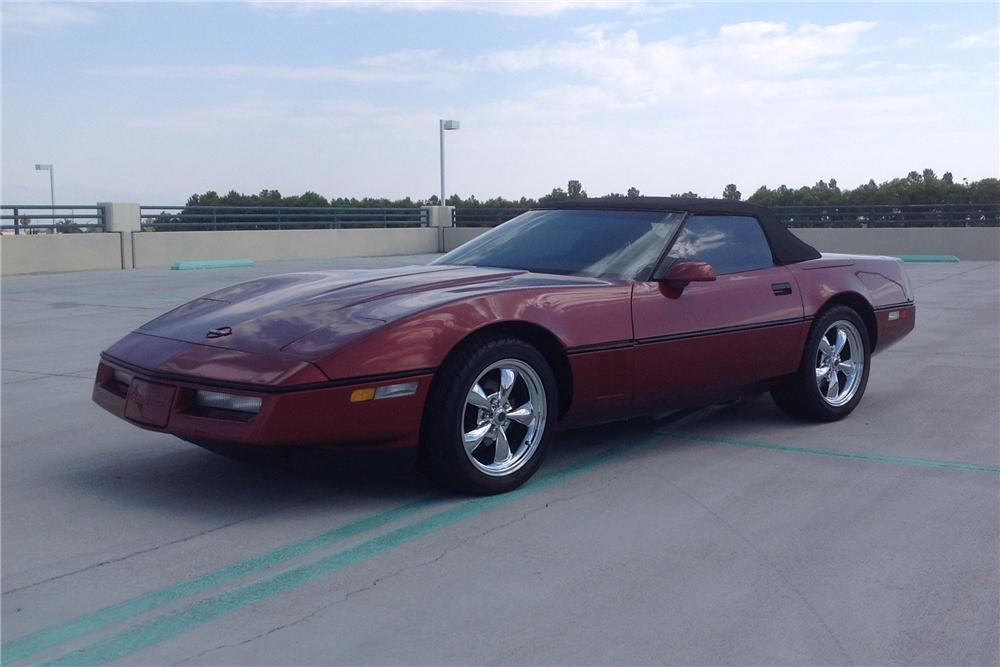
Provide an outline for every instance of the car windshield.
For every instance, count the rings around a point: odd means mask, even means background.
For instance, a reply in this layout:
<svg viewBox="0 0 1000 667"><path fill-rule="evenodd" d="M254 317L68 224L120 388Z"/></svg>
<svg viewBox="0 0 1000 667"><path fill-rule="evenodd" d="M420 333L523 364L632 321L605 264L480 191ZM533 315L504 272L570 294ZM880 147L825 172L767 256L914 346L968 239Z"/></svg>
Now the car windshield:
<svg viewBox="0 0 1000 667"><path fill-rule="evenodd" d="M642 278L651 271L683 217L682 213L646 211L584 210L534 210L521 215L491 230L436 260L433 264L466 265L527 270L534 272L612 278L635 279Z"/></svg>

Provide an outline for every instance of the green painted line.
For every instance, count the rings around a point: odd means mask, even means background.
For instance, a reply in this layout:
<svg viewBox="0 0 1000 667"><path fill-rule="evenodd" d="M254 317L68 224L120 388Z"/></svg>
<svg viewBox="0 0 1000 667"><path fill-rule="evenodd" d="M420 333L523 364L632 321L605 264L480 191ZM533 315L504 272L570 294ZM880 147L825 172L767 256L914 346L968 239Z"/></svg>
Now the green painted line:
<svg viewBox="0 0 1000 667"><path fill-rule="evenodd" d="M262 553L185 581L159 589L7 642L0 647L0 659L4 665L30 657L40 652L110 626L133 618L139 615L204 591L242 578L250 574L278 566L285 562L337 542L378 528L443 502L445 498L426 498L356 520L312 537Z"/></svg>
<svg viewBox="0 0 1000 667"><path fill-rule="evenodd" d="M171 267L172 270L210 269L217 268L226 268L251 266L255 264L255 261L251 259L222 259L218 260L180 261L174 263Z"/></svg>
<svg viewBox="0 0 1000 667"><path fill-rule="evenodd" d="M104 664L132 654L184 633L208 622L332 574L496 507L540 492L622 457L639 448L661 439L660 433L638 442L615 446L584 461L535 479L519 489L505 494L469 500L439 513L362 542L354 546L255 583L201 600L186 607L151 620L52 660L47 665L87 665Z"/></svg>
<svg viewBox="0 0 1000 667"><path fill-rule="evenodd" d="M1000 466L894 456L815 448L808 448L734 439L698 436L682 432L665 431L661 434L679 439L755 449L763 449L795 453L890 464L990 473L995 474L1000 473Z"/></svg>
<svg viewBox="0 0 1000 667"><path fill-rule="evenodd" d="M940 263L956 263L960 261L958 257L951 255L896 255L895 257L905 262L917 262Z"/></svg>

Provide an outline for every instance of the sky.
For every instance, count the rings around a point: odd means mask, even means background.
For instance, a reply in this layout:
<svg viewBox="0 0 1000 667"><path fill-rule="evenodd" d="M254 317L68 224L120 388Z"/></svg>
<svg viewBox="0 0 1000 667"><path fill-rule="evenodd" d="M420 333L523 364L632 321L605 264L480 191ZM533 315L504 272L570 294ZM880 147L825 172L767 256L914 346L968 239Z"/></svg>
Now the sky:
<svg viewBox="0 0 1000 667"><path fill-rule="evenodd" d="M538 196L577 178L592 196L638 187L643 194L664 195L688 191L715 197L732 181L747 196L762 184L800 186L835 177L842 188L888 179L927 167L971 180L1000 175L999 4L691 3L616 2L462 2L423 0L411 2L1 3L2 34L2 203L47 203L49 174L34 170L34 163L54 163L57 204L132 201L148 205L181 205L192 192L277 189L286 195L428 197L439 190L438 119L457 119L462 129L446 133L447 193L484 198Z"/></svg>

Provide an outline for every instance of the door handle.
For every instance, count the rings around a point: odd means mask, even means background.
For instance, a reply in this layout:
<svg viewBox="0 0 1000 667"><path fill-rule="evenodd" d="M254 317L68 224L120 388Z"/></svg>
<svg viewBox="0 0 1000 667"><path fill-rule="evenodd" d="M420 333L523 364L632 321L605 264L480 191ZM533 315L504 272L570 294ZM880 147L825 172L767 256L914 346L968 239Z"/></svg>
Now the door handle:
<svg viewBox="0 0 1000 667"><path fill-rule="evenodd" d="M775 283L771 284L772 291L775 296L790 295L792 294L792 288L789 282L783 282L781 283Z"/></svg>

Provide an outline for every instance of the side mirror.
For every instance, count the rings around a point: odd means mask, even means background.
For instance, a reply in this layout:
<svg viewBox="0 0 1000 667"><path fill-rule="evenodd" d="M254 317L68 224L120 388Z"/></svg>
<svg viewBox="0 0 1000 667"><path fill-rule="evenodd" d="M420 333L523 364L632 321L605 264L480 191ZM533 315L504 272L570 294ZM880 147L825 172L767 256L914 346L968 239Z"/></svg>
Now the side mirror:
<svg viewBox="0 0 1000 667"><path fill-rule="evenodd" d="M708 263L703 261L679 259L669 265L663 275L656 278L658 282L663 282L676 289L682 289L692 282L707 282L716 280L716 274L714 268Z"/></svg>

